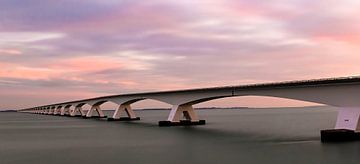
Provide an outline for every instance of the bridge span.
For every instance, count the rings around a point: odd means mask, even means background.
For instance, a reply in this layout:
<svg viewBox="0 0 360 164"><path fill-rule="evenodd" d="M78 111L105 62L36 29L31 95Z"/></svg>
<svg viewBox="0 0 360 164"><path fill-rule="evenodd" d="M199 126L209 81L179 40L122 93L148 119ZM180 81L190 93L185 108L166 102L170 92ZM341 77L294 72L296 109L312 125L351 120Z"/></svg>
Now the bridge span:
<svg viewBox="0 0 360 164"><path fill-rule="evenodd" d="M140 118L136 116L131 106L135 102L147 99L151 99L163 102L173 106L166 121L160 121L159 126L186 125L198 125L205 124L205 120L200 120L193 107L196 104L220 98L240 96L266 96L291 99L317 103L332 106L338 107L339 112L334 130L330 130L322 131L322 140L336 140L341 136L346 136L351 139L359 137L360 127L360 76L354 76L352 77L348 77L308 80L257 84L218 87L182 90L154 92L138 93L114 95L73 101L44 105L20 110L17 112L25 112L39 114L67 116L79 116L86 118L98 117L103 118L106 117L101 109L101 105L107 102L111 102L115 103L119 106L108 120L110 121L125 120L123 121L139 120ZM82 107L87 104L91 106L89 110L85 112ZM97 111L98 116L92 114ZM124 113L127 117L121 117Z"/></svg>

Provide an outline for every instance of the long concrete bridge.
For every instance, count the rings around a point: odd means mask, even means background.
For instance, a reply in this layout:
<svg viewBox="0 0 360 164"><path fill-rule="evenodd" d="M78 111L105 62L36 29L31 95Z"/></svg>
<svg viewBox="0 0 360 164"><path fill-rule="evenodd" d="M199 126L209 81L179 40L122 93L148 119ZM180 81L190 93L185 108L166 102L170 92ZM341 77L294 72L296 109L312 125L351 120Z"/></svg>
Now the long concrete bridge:
<svg viewBox="0 0 360 164"><path fill-rule="evenodd" d="M205 120L200 120L193 107L193 105L211 100L229 97L242 96L265 96L292 99L316 103L338 107L338 115L336 125L334 130L330 130L322 131L322 140L336 140L340 136L345 136L348 138L358 137L360 130L360 76L348 77L325 79L294 81L233 86L170 91L154 92L114 95L59 103L39 106L26 109L19 110L19 112L27 112L31 113L63 116L67 115L72 116L79 116L86 118L98 117L103 118L106 117L100 106L106 102L112 102L118 104L118 107L110 118L108 118L109 121L124 120L128 121L141 119L136 116L131 106L134 103L142 100L149 99L157 100L172 105L172 108L166 121L160 121L159 126L184 125L198 125L205 124ZM86 113L83 109L84 104L92 106ZM127 117L121 117L122 113L126 113ZM92 114L97 111L98 116Z"/></svg>

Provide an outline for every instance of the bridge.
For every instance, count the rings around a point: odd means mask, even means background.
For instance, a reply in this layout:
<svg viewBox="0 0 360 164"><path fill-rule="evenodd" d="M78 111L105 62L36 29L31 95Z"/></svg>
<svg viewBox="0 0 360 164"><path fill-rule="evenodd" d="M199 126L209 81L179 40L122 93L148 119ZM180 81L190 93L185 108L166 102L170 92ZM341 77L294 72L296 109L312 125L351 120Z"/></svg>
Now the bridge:
<svg viewBox="0 0 360 164"><path fill-rule="evenodd" d="M89 118L105 118L101 105L107 102L112 102L118 105L112 116L107 119L109 121L125 121L140 120L132 109L131 105L141 100L150 99L173 105L166 121L159 121L159 126L190 125L201 125L205 124L205 120L200 120L192 105L216 99L239 96L263 96L283 98L310 102L337 107L339 111L336 124L334 130L325 130L321 131L322 141L330 141L342 139L351 139L359 138L360 126L360 76L354 76L348 77L308 80L257 84L231 86L182 90L125 94L107 96L45 105L20 110L17 112L23 112L39 114L54 115ZM83 106L87 104L92 107L86 112L83 110ZM126 114L126 117L121 117L122 113ZM97 112L97 116L94 116L94 112Z"/></svg>

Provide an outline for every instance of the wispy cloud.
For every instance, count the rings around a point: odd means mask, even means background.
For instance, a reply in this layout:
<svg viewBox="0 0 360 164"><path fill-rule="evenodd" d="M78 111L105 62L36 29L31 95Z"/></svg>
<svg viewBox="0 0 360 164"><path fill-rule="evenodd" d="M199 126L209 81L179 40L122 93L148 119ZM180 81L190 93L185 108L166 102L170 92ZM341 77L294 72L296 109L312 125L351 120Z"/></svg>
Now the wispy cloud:
<svg viewBox="0 0 360 164"><path fill-rule="evenodd" d="M0 32L0 46L1 44L12 43L26 43L40 41L44 40L60 38L64 37L64 34L59 33L55 33L37 32Z"/></svg>
<svg viewBox="0 0 360 164"><path fill-rule="evenodd" d="M0 55L20 55L23 53L19 50L15 49L0 49Z"/></svg>

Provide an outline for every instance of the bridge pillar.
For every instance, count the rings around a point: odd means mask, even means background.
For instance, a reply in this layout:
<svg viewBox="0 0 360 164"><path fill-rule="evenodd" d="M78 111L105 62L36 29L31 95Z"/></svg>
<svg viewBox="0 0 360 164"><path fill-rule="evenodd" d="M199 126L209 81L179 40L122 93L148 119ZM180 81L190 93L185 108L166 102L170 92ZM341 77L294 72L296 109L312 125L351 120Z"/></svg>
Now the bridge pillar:
<svg viewBox="0 0 360 164"><path fill-rule="evenodd" d="M81 115L80 116L84 117L85 116L85 112L83 111L82 106L77 106L72 110L71 111L69 106L67 109L66 109L64 114L66 114L66 112L69 112L69 115L72 117L78 116L76 115L78 111L79 112L80 112Z"/></svg>
<svg viewBox="0 0 360 164"><path fill-rule="evenodd" d="M140 120L140 117L136 117L135 113L132 108L130 104L121 104L115 111L112 117L107 119L109 120L107 121L127 121L136 120ZM128 117L121 117L121 113L122 113L124 112L126 113Z"/></svg>
<svg viewBox="0 0 360 164"><path fill-rule="evenodd" d="M65 111L68 110L69 107L63 107L65 108L61 108L60 113L61 116L64 116L65 115Z"/></svg>
<svg viewBox="0 0 360 164"><path fill-rule="evenodd" d="M52 115L53 114L55 109L52 107L49 109L48 115Z"/></svg>
<svg viewBox="0 0 360 164"><path fill-rule="evenodd" d="M360 120L359 122L360 116L360 108L344 108L339 110L337 121L335 129L344 129L360 132Z"/></svg>
<svg viewBox="0 0 360 164"><path fill-rule="evenodd" d="M71 110L69 106L69 108L65 109L65 111L64 115L66 115L70 116L73 111L74 110L77 108L75 106L73 110L72 109ZM84 117L85 113L82 109L79 110L82 117L83 115Z"/></svg>
<svg viewBox="0 0 360 164"><path fill-rule="evenodd" d="M93 105L90 110L89 110L84 118L92 118L90 117L99 118L106 118L106 117L101 109L99 105ZM94 110L95 111L98 113L98 116L92 116Z"/></svg>
<svg viewBox="0 0 360 164"><path fill-rule="evenodd" d="M343 108L339 110L336 124L335 129L327 130L322 130L321 133L321 141L324 142L329 142L334 141L332 142L339 141L344 141L359 140L360 138L360 108L348 107L350 108Z"/></svg>
<svg viewBox="0 0 360 164"><path fill-rule="evenodd" d="M64 106L66 107L62 108L60 115L64 116L65 115L70 116L72 111L71 112L71 108L70 110L71 106ZM75 113L76 115L76 112Z"/></svg>
<svg viewBox="0 0 360 164"><path fill-rule="evenodd" d="M58 115L63 108L60 106L61 107L57 107L54 109L54 113L52 114L57 115Z"/></svg>
<svg viewBox="0 0 360 164"><path fill-rule="evenodd" d="M167 121L159 121L159 126L169 126L188 125L203 125L205 124L205 120L199 120L199 119L192 105L174 105L171 110L169 115ZM185 120L181 120L181 116L182 116L186 119Z"/></svg>

